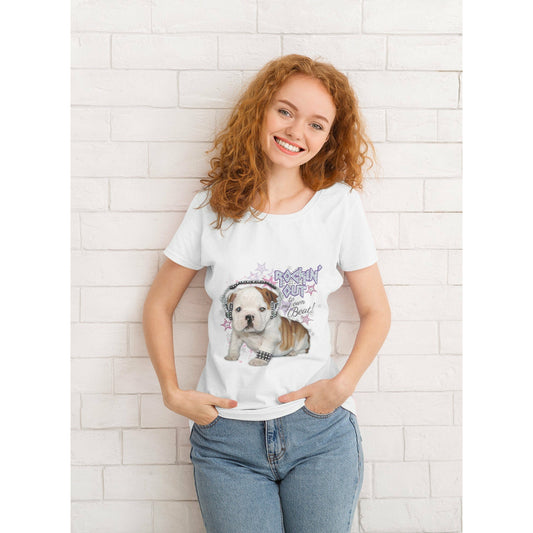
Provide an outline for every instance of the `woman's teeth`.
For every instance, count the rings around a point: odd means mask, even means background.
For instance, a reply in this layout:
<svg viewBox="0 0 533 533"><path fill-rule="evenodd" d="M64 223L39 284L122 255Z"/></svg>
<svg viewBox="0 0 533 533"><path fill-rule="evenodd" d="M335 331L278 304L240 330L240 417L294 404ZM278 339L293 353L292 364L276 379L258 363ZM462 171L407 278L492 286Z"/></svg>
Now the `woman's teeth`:
<svg viewBox="0 0 533 533"><path fill-rule="evenodd" d="M301 150L300 148L285 142L280 139L276 137L274 137L276 142L284 148L292 152L300 152Z"/></svg>

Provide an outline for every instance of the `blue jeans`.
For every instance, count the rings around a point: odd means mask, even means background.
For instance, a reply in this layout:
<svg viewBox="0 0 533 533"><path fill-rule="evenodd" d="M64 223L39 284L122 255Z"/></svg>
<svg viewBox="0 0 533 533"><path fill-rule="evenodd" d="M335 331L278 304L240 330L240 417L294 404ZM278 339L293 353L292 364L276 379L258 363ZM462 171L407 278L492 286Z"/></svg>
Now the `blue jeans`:
<svg viewBox="0 0 533 533"><path fill-rule="evenodd" d="M219 416L208 425L194 424L190 435L191 449L190 457L194 468L194 480L200 508L207 533L349 533L363 480L364 464L361 436L356 416L341 406L331 413L323 415L312 412L305 405L287 416L265 421L250 421L229 419Z"/></svg>

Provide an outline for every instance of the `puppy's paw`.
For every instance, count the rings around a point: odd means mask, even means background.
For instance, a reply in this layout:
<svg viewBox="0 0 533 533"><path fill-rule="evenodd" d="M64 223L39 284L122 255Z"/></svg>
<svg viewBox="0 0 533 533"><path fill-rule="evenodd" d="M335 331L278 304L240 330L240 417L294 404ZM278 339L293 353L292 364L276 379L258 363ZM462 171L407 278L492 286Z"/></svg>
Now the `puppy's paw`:
<svg viewBox="0 0 533 533"><path fill-rule="evenodd" d="M256 358L253 359L249 361L249 365L254 366L264 366L268 364L268 361L256 357Z"/></svg>
<svg viewBox="0 0 533 533"><path fill-rule="evenodd" d="M239 358L239 354L231 354L231 353L224 357L225 360L234 361L238 359Z"/></svg>

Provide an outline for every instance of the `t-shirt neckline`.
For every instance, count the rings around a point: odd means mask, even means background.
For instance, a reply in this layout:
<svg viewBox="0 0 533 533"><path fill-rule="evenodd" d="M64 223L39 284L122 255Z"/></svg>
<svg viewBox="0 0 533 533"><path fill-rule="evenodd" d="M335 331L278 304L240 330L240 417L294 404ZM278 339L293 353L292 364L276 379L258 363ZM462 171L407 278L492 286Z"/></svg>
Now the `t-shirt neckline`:
<svg viewBox="0 0 533 533"><path fill-rule="evenodd" d="M309 201L299 210L295 212L286 214L276 214L261 212L263 211L254 210L259 216L266 215L262 220L286 220L297 217L301 216L305 213L317 202L319 198L322 193L323 189L319 189L321 190L316 191Z"/></svg>

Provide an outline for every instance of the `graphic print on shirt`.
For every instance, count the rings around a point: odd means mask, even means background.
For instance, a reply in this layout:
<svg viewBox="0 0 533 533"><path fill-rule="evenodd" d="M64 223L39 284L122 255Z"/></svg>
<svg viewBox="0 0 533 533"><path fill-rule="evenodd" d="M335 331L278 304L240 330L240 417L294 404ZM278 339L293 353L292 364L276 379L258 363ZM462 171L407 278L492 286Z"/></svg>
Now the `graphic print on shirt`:
<svg viewBox="0 0 533 533"><path fill-rule="evenodd" d="M312 332L305 326L310 324L315 302L310 304L309 299L313 299L322 265L318 265L316 269L299 267L293 270L289 267L284 270L274 270L268 274L264 265L258 265L256 273L252 273L249 278L235 282L228 286L221 298L226 318L222 325L226 331L230 332L228 353L224 360L241 362L241 348L253 357L247 363L252 366L263 366L268 365L272 357L289 357L308 354L310 348Z"/></svg>

